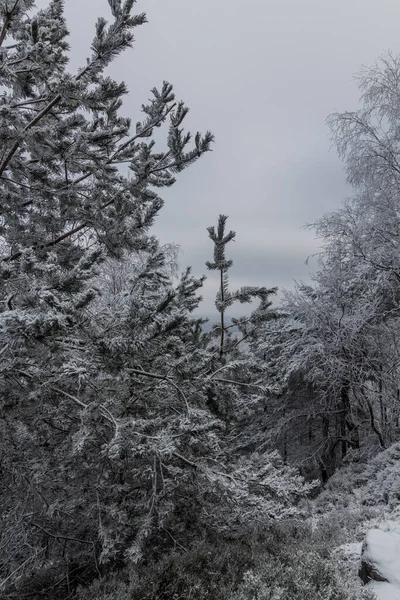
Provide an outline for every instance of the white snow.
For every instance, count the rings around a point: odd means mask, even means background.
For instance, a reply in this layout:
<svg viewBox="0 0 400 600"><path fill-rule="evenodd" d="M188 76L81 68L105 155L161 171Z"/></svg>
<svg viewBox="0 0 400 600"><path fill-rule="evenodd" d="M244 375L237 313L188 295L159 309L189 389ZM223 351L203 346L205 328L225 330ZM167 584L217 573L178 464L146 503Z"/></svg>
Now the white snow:
<svg viewBox="0 0 400 600"><path fill-rule="evenodd" d="M352 560L359 561L360 556L362 551L362 547L363 543L361 542L352 542L354 543L350 543L340 546L339 549L348 560Z"/></svg>
<svg viewBox="0 0 400 600"><path fill-rule="evenodd" d="M374 592L379 600L400 600L400 589L397 585L389 583L381 582L373 582L368 585Z"/></svg>
<svg viewBox="0 0 400 600"><path fill-rule="evenodd" d="M375 565L380 574L387 579L390 583L398 585L400 590L400 536L393 532L386 532L379 529L370 529L366 535L363 550L363 559Z"/></svg>
<svg viewBox="0 0 400 600"><path fill-rule="evenodd" d="M379 529L371 529L367 534L364 542L362 556L364 560L369 562L375 566L377 570L389 582L378 582L374 581L369 584L377 596L379 600L400 600L400 535L395 531L383 531Z"/></svg>

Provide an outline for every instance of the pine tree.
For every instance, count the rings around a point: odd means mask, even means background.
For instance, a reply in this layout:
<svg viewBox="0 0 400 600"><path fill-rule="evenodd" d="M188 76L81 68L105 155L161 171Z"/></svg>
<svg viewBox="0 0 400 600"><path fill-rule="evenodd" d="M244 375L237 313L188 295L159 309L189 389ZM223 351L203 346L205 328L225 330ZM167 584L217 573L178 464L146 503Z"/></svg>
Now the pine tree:
<svg viewBox="0 0 400 600"><path fill-rule="evenodd" d="M225 258L226 245L235 238L236 234L233 230L225 234L225 228L228 217L224 215L219 215L217 227L212 226L207 228L210 238L214 244L214 262L205 262L209 270L219 270L220 282L215 304L220 316L220 324L213 329L219 334L219 358L222 359L226 353L231 351L246 339L250 340L254 336L260 324L272 318L274 313L269 310L272 304L269 297L277 292L277 288L268 289L264 287L245 286L234 292L229 291L229 284L228 271L233 265L233 261ZM249 318L233 319L231 325L226 326L226 310L237 302L242 303L251 303L255 298L260 300L259 306ZM242 335L240 340L235 339L232 346L232 337L228 333L233 325ZM227 335L230 342L227 347Z"/></svg>
<svg viewBox="0 0 400 600"><path fill-rule="evenodd" d="M225 235L225 225L228 217L224 215L220 215L218 221L217 230L212 226L207 229L210 238L214 243L214 262L207 262L206 264L209 270L218 270L220 275L220 286L216 301L216 307L220 315L220 342L219 355L222 359L225 350L224 346L226 330L225 325L225 312L229 302L228 279L228 271L234 262L230 260L228 262L225 257L225 246L235 238L236 233L232 231Z"/></svg>
<svg viewBox="0 0 400 600"><path fill-rule="evenodd" d="M163 203L156 190L174 183L175 175L194 162L209 149L213 136L197 134L190 149L191 136L181 128L188 109L175 99L171 84L165 82L142 108L144 117L135 133L130 133L130 120L118 114L127 87L104 75L104 70L121 52L133 45L133 29L145 22L145 15L132 15L134 1L109 0L113 21L97 20L90 58L75 76L67 73L67 31L61 0L52 0L47 8L30 15L35 3L19 0L13 4L2 0L0 7L4 22L1 31L1 144L4 150L0 160L1 212L0 232L4 253L1 262L1 439L3 488L1 519L2 527L1 586L16 597L59 582L53 597L78 580L92 577L98 572L100 559L121 556L138 528L136 523L126 527L123 510L118 511L118 490L109 490L121 470L118 460L113 464L111 449L116 438L126 436L126 428L120 428L118 406L112 401L121 386L114 357L110 358L102 324L93 319L92 306L97 293L91 281L107 255L118 259L126 252L140 252L149 255L143 270L149 295L162 280L156 269L164 260L156 241L147 233ZM154 132L166 123L166 149L155 149ZM182 302L198 288L187 276L180 289ZM179 307L169 321L182 322L185 308ZM123 162L129 166L129 178L118 169ZM107 519L112 512L119 528ZM136 339L139 348L147 341ZM152 331L157 336L157 322Z"/></svg>

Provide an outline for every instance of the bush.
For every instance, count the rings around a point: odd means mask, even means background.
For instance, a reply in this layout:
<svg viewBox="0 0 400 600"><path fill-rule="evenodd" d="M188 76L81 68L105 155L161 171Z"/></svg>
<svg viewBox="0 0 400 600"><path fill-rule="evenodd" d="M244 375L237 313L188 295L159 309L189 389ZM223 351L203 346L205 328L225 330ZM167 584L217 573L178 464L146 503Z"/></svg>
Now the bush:
<svg viewBox="0 0 400 600"><path fill-rule="evenodd" d="M132 568L130 572L126 571L108 580L96 580L89 589L81 589L78 595L79 600L186 600L189 596L191 600L224 600L230 596L239 584L245 571L253 566L252 549L250 544L245 544L243 540L223 541L220 545L217 539L213 542L201 542L190 549L185 553L174 551L158 562Z"/></svg>
<svg viewBox="0 0 400 600"><path fill-rule="evenodd" d="M299 552L293 552L283 560L277 560L265 564L263 569L259 566L257 570L251 570L245 573L243 580L234 596L228 600L312 600L319 598L326 600L372 600L374 597L372 593L347 577L342 564L332 556L327 555L326 548L313 549L305 548Z"/></svg>
<svg viewBox="0 0 400 600"><path fill-rule="evenodd" d="M349 569L334 550L331 534L335 529L312 527L311 523L292 520L259 530L247 531L233 539L209 539L196 544L185 553L173 552L159 562L135 567L107 580L98 580L90 588L79 591L78 600L188 600L313 600L320 598L324 600L368 600L373 598L370 592L359 585L357 579L351 577Z"/></svg>

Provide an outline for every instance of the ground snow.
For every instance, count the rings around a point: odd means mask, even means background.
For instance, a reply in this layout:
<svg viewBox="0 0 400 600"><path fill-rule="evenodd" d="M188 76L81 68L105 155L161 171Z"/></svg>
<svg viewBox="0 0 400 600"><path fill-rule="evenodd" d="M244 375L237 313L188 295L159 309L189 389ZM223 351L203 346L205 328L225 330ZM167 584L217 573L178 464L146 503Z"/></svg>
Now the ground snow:
<svg viewBox="0 0 400 600"><path fill-rule="evenodd" d="M392 527L390 523L386 523L385 527L386 531L379 529L371 529L367 534L364 541L362 554L363 560L375 565L377 570L389 582L372 582L369 584L377 596L379 600L400 600L400 542L399 527L398 523L393 523Z"/></svg>
<svg viewBox="0 0 400 600"><path fill-rule="evenodd" d="M398 585L400 590L400 538L397 533L385 531L378 529L371 529L366 535L363 547L363 560L375 565L380 574L391 583Z"/></svg>
<svg viewBox="0 0 400 600"><path fill-rule="evenodd" d="M397 585L389 583L381 582L374 582L368 585L374 592L379 600L400 600L400 589Z"/></svg>
<svg viewBox="0 0 400 600"><path fill-rule="evenodd" d="M362 550L362 542L353 542L355 543L350 543L340 546L339 549L344 556L350 561L359 562Z"/></svg>

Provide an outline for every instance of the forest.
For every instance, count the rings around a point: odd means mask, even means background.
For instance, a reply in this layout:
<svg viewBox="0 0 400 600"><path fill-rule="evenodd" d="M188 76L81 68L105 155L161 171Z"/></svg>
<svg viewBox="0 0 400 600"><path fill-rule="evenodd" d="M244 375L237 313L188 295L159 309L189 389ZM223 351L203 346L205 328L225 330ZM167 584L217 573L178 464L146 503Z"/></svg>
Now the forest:
<svg viewBox="0 0 400 600"><path fill-rule="evenodd" d="M276 299L277 288L249 286L233 289L229 280L236 267L230 258L231 241L241 244L227 215L220 214L203 230L209 241L208 276L218 282L214 323L200 316L204 278L196 278L189 267L181 273L176 247L159 241L151 229L163 207L162 188L169 188L218 142L209 131L192 133L184 128L188 107L177 98L169 81L154 88L140 115L122 116L121 107L128 88L108 75L107 67L122 53L133 51L135 30L146 22L146 14L135 14L135 0L108 0L109 20L94 17L95 33L87 62L73 74L68 71L69 33L63 0L52 0L40 11L33 0L0 0L0 560L0 597L15 600L362 600L400 598L400 581L393 562L400 553L400 57L388 54L359 73L360 106L356 111L332 114L327 121L353 194L337 210L320 218L313 226L324 247L311 283L300 283ZM377 556L380 536L393 550L389 557ZM244 317L232 316L238 305L243 305Z"/></svg>

